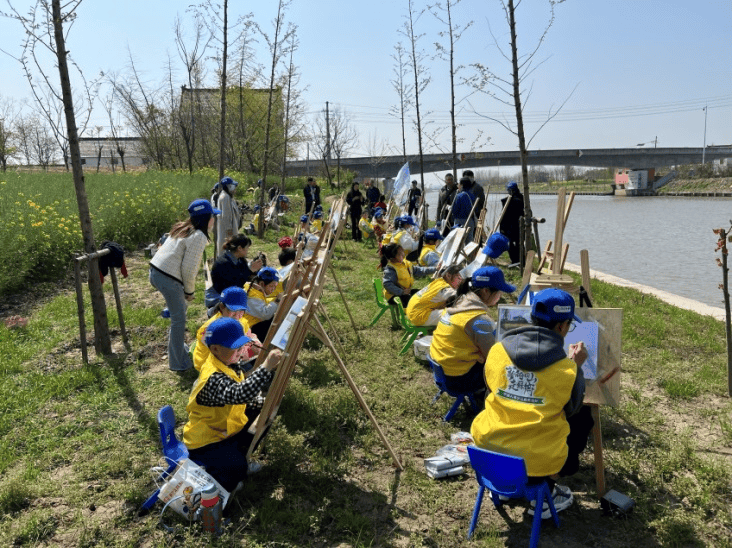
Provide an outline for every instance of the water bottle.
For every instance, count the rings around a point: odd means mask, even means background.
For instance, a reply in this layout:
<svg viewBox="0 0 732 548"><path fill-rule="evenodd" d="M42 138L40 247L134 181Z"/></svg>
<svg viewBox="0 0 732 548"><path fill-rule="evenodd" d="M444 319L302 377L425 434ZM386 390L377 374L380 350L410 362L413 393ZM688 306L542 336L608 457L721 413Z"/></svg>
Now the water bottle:
<svg viewBox="0 0 732 548"><path fill-rule="evenodd" d="M170 318L170 312L168 308L166 307L162 310L161 315L161 317L164 318Z"/></svg>
<svg viewBox="0 0 732 548"><path fill-rule="evenodd" d="M214 484L209 484L203 490L201 494L201 515L202 527L205 532L213 533L217 536L221 534L222 516L222 503L217 490Z"/></svg>

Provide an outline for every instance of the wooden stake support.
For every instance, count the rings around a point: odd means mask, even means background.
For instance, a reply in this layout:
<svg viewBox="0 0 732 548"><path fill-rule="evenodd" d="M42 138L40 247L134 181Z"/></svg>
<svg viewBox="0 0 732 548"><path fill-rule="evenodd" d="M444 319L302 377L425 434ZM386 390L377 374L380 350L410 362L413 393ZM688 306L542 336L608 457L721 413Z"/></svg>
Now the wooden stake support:
<svg viewBox="0 0 732 548"><path fill-rule="evenodd" d="M89 361L86 340L86 332L83 291L81 275L81 264L87 261L96 260L110 253L110 249L104 249L90 254L75 257L74 262L75 285L76 289L77 309L79 320L80 339L83 364L88 365ZM110 266L110 277L112 282L120 328L124 346L127 351L131 351L126 331L123 315L121 301L116 273L114 268Z"/></svg>

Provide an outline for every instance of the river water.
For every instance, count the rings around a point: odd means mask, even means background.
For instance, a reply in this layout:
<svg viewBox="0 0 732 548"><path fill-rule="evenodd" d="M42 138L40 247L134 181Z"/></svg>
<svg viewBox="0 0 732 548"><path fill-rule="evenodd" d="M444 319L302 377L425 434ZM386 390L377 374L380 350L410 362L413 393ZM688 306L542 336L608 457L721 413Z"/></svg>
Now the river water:
<svg viewBox="0 0 732 548"><path fill-rule="evenodd" d="M635 282L657 288L713 306L723 307L723 294L718 287L722 280L722 270L716 263L716 257L721 257L721 252L715 252L717 237L711 230L718 228L729 228L732 217L732 199L721 198L648 197L594 196L575 196L563 238L564 243L569 243L568 262L580 264L579 251L586 248L589 252L590 268ZM543 248L546 241L554 238L556 207L556 196L546 195L530 196L534 217L546 217L546 223L539 225L540 242ZM492 193L488 195L487 224L491 228L500 212L500 199L506 195ZM434 189L426 193L431 213L436 210L437 193Z"/></svg>

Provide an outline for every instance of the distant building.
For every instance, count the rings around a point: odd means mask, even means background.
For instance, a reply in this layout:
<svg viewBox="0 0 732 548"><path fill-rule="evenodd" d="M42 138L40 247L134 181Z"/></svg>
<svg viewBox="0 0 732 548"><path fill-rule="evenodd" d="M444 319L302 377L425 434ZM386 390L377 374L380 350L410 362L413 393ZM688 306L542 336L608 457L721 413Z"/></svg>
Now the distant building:
<svg viewBox="0 0 732 548"><path fill-rule="evenodd" d="M149 161L143 156L142 141L139 137L122 137L115 139L111 137L84 137L79 139L81 161L86 169L113 169L122 169L122 163L118 149L122 150L124 154L124 163L126 168L135 168L147 165Z"/></svg>

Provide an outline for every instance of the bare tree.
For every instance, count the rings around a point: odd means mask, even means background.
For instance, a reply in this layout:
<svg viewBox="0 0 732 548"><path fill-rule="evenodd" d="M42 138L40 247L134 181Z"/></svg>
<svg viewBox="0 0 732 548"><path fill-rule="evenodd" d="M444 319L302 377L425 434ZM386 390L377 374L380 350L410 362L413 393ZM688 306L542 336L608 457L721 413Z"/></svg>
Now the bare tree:
<svg viewBox="0 0 732 548"><path fill-rule="evenodd" d="M532 212L530 202L528 168L528 147L535 136L548 122L556 116L572 94L556 109L550 109L547 118L530 138L526 140L523 118L523 109L531 92L524 89L525 81L542 62L536 63L536 56L548 33L555 19L555 6L565 0L548 0L549 10L548 21L534 47L529 53L519 56L517 38L516 9L520 6L521 1L508 0L507 2L500 0L501 4L510 33L510 54L505 51L491 31L491 35L500 55L511 64L511 77L502 77L481 64L474 64L477 74L468 80L474 88L489 95L514 109L516 123L514 127L509 121L480 114L473 107L473 112L496 122L518 138L521 161L521 171L524 201L524 253L521 258L522 268L526 252L530 249L532 240Z"/></svg>
<svg viewBox="0 0 732 548"><path fill-rule="evenodd" d="M323 161L330 180L330 175L327 161L328 150L335 154L337 163L336 180L340 184L340 161L358 145L358 134L352 123L348 114L338 106L327 111L321 111L315 120L315 131L313 143Z"/></svg>
<svg viewBox="0 0 732 548"><path fill-rule="evenodd" d="M438 2L429 8L437 20L447 27L447 31L441 31L437 34L443 39L446 35L448 39L447 47L438 42L434 42L438 56L449 63L450 95L451 141L452 147L452 169L454 178L457 182L457 138L455 86L455 78L463 67L462 65L455 66L455 46L465 31L474 23L471 21L462 26L454 23L452 17L452 8L462 0L445 0L444 4Z"/></svg>
<svg viewBox="0 0 732 548"><path fill-rule="evenodd" d="M101 136L103 128L102 126L97 126L91 131L96 132L96 136L95 149L97 153L97 161L96 172L98 173L100 169L101 159L102 154L104 146L104 141Z"/></svg>
<svg viewBox="0 0 732 548"><path fill-rule="evenodd" d="M117 95L114 75L108 76L107 80L110 85L110 89L108 94L102 101L103 108L107 114L109 122L110 138L110 156L113 173L115 171L116 163L115 153L119 156L123 171L126 172L126 167L124 158L126 151L126 145L121 135L120 129L120 124L115 120L114 113L114 109L117 99Z"/></svg>
<svg viewBox="0 0 732 548"><path fill-rule="evenodd" d="M55 55L55 43L53 37L53 22L47 19L53 9L47 0L40 0L28 10L27 15L20 15L9 0L7 0L11 12L5 15L17 20L22 20L32 28L26 28L26 38L22 41L22 53L16 60L20 62L34 98L33 107L46 122L58 147L62 154L65 167L69 170L69 145L63 94L59 86L46 70L49 59L48 54ZM80 83L75 94L73 107L80 115L78 119L78 133L83 134L91 118L94 100L97 93L101 77L89 82L73 59L69 57L67 63L74 69L75 77ZM69 26L73 26L76 17L75 11L82 0L73 0L66 5Z"/></svg>
<svg viewBox="0 0 732 548"><path fill-rule="evenodd" d="M31 166L33 155L32 149L33 133L33 128L43 123L39 120L31 116L21 114L16 121L14 126L14 130L17 146L17 154L25 160L25 165Z"/></svg>
<svg viewBox="0 0 732 548"><path fill-rule="evenodd" d="M196 115L197 103L200 99L197 89L201 86L202 62L212 35L207 32L204 24L198 13L194 14L193 35L190 46L187 42L187 37L180 18L176 17L174 27L175 41L179 56L185 67L189 92L186 102L181 92L180 111L178 118L179 126L186 149L189 173L193 174L193 161L196 145Z"/></svg>
<svg viewBox="0 0 732 548"><path fill-rule="evenodd" d="M418 42L425 34L415 34L415 24L424 12L416 13L413 0L407 0L408 4L408 11L405 22L400 31L409 41L410 49L408 56L413 71L414 79L414 91L416 118L416 125L418 141L421 187L422 195L425 196L424 175L423 146L423 135L422 120L420 114L419 96L425 89L430 82L430 78L425 63L426 55L423 50L418 49Z"/></svg>
<svg viewBox="0 0 732 548"><path fill-rule="evenodd" d="M115 80L114 87L121 104L128 123L134 130L141 140L144 155L151 157L159 169L163 169L169 164L167 144L167 132L168 117L163 107L162 92L158 89L151 88L143 81L143 77L137 70L132 55L128 51L130 74L126 81Z"/></svg>
<svg viewBox="0 0 732 548"><path fill-rule="evenodd" d="M82 0L70 1L64 5L66 12L62 14L60 0L52 0L50 6L45 0L39 0L27 16L22 16L11 6L13 17L22 24L26 32L24 50L37 60L35 52L37 45L41 44L55 55L60 79L60 90L64 108L74 183L85 251L88 255L96 251L91 217L88 204L80 155L79 142L68 65L68 52L65 45L64 23L67 29L72 26L76 16L76 11ZM106 311L106 305L99 275L98 261L95 259L88 262L89 276L88 283L90 289L95 331L95 347L97 352L106 355L112 354ZM43 66L39 62L38 67L43 75L43 80L50 85L50 78L43 70Z"/></svg>
<svg viewBox="0 0 732 548"><path fill-rule="evenodd" d="M289 59L286 65L285 79L284 86L286 90L284 102L285 107L284 120L284 137L282 155L281 184L281 192L284 192L287 173L286 166L290 151L300 143L305 128L304 121L304 106L300 99L302 90L299 88L300 74L294 63L294 54L300 45L295 31L290 34L288 46Z"/></svg>
<svg viewBox="0 0 732 548"><path fill-rule="evenodd" d="M283 46L296 31L296 27L291 24L284 30L284 18L286 10L290 4L290 0L279 0L277 14L273 22L274 33L271 37L259 27L260 32L269 49L271 61L271 68L269 82L267 116L265 130L265 138L264 157L262 171L262 185L260 191L260 209L264 212L266 181L268 170L268 162L270 155L273 101L275 93L274 85L276 69L281 58L288 53ZM264 219L265 215L259 215L258 237L263 237L265 228ZM279 95L281 96L281 90L277 90Z"/></svg>
<svg viewBox="0 0 732 548"><path fill-rule="evenodd" d="M408 83L409 69L407 62L407 55L401 42L395 45L395 51L392 55L394 62L393 70L394 74L394 78L391 83L398 96L399 102L398 106L390 108L390 113L400 119L402 136L402 149L403 161L407 163L405 124L405 118L411 106L411 97L414 91L413 86Z"/></svg>
<svg viewBox="0 0 732 548"><path fill-rule="evenodd" d="M12 99L8 98L4 98L0 96L0 165L4 173L7 168L7 164L10 159L16 157L18 147L14 144L16 141L15 126L20 114L20 110Z"/></svg>

